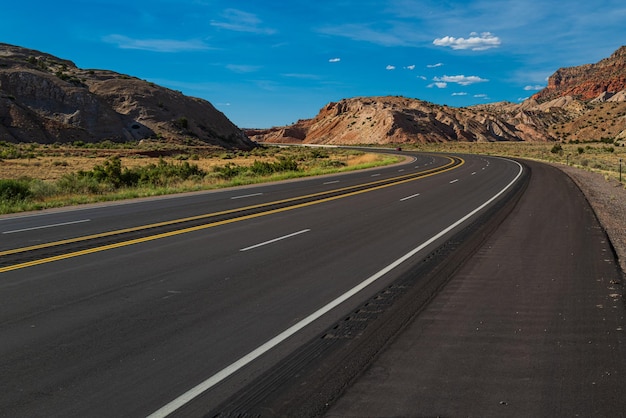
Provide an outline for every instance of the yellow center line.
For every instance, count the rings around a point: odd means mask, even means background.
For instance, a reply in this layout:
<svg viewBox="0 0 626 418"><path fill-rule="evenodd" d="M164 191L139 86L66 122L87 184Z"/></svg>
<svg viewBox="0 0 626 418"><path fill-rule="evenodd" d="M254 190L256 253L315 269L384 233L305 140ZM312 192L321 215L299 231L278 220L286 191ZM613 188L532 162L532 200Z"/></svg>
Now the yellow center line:
<svg viewBox="0 0 626 418"><path fill-rule="evenodd" d="M405 178L409 176L396 177L400 180L390 184L380 184L376 186L339 195L262 212L177 230L148 236L92 248L26 262L0 268L0 273L16 270L66 259L152 241L206 229L227 224L297 209L356 195L428 177L460 167L465 161L460 158L461 164L453 166L454 160L450 158L452 162L439 171L429 170L417 177ZM9 251L19 252L76 242L134 231L193 220L250 209L277 204L328 193L324 192L305 196L277 201L265 204L255 205L243 208L186 218L174 221L170 221L94 235L30 247ZM350 190L355 186L351 186L334 191ZM383 182L379 181L365 184L365 186ZM12 254L9 252L4 252L0 255Z"/></svg>

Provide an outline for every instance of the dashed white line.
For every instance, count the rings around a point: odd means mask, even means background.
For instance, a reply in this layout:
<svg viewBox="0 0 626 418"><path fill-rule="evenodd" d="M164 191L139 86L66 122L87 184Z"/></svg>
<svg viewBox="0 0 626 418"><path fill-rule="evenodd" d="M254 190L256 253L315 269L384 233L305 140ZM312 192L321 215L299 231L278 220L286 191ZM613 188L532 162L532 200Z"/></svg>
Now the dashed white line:
<svg viewBox="0 0 626 418"><path fill-rule="evenodd" d="M471 174L472 176L478 174L476 172L472 172Z"/></svg>
<svg viewBox="0 0 626 418"><path fill-rule="evenodd" d="M418 192L417 194L416 194L402 198L402 199L399 200L401 201L405 201L416 197L420 195Z"/></svg>
<svg viewBox="0 0 626 418"><path fill-rule="evenodd" d="M264 193L255 193L253 194L243 195L231 197L231 200L246 198L250 197L259 196L263 194Z"/></svg>
<svg viewBox="0 0 626 418"><path fill-rule="evenodd" d="M332 181L325 182L322 184L327 185L339 183L339 180L336 180Z"/></svg>
<svg viewBox="0 0 626 418"><path fill-rule="evenodd" d="M523 172L523 168L520 164L516 163L520 167L517 175L510 183L481 205L393 262L365 280L300 321L244 356L178 397L161 408L148 416L148 418L163 418L177 410L231 375L256 359L319 318L352 297L396 268L463 223L487 206L510 188L519 179Z"/></svg>
<svg viewBox="0 0 626 418"><path fill-rule="evenodd" d="M282 240L296 236L310 231L310 229L305 229L294 233L283 236L267 241L254 245L241 249L239 250L242 252L257 248L263 246Z"/></svg>
<svg viewBox="0 0 626 418"><path fill-rule="evenodd" d="M455 183L459 181L459 179L455 179L455 180L450 181L450 185L451 184Z"/></svg>
<svg viewBox="0 0 626 418"><path fill-rule="evenodd" d="M381 175L380 173L374 173L376 174L372 174L371 177L377 177Z"/></svg>
<svg viewBox="0 0 626 418"><path fill-rule="evenodd" d="M9 234L29 231L41 229L50 228L69 225L83 223L88 222L91 220L89 219L86 219L82 220L68 222L55 224L44 225L42 226L20 229L18 230L6 231L2 233L4 234Z"/></svg>

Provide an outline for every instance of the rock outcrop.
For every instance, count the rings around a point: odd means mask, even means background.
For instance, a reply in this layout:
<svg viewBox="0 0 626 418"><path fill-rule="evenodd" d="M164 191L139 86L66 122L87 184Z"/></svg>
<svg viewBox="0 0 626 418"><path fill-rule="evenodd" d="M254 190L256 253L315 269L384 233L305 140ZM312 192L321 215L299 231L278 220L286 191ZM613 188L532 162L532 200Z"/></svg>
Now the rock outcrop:
<svg viewBox="0 0 626 418"><path fill-rule="evenodd" d="M592 100L605 93L614 94L626 89L626 46L622 46L608 58L602 60L597 63L558 69L548 80L548 86L531 97L539 102L549 101L559 97L569 96L581 100Z"/></svg>
<svg viewBox="0 0 626 418"><path fill-rule="evenodd" d="M387 97L361 97L346 99L326 105L314 119L302 120L291 126L266 130L250 130L246 133L252 138L260 142L295 142L315 144L384 144L423 143L457 141L482 142L505 141L544 141L552 139L548 134L534 125L536 121L529 119L512 124L490 109L457 108L436 105L422 100L385 96Z"/></svg>
<svg viewBox="0 0 626 418"><path fill-rule="evenodd" d="M180 142L197 142L229 148L250 148L255 145L244 133L206 100L188 97L179 92L136 78L106 70L87 70L78 68L74 63L41 52L0 43L0 140L15 142L61 143L77 141L92 142L109 140L117 142L152 138Z"/></svg>

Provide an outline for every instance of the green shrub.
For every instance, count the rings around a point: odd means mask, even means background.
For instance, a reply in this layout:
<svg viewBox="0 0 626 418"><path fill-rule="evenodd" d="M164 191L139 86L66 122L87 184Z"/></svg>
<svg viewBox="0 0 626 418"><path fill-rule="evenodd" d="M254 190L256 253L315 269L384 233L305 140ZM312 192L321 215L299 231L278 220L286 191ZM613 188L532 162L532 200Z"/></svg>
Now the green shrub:
<svg viewBox="0 0 626 418"><path fill-rule="evenodd" d="M14 202L27 200L31 195L30 187L29 186L29 182L20 180L4 179L0 181L0 200Z"/></svg>
<svg viewBox="0 0 626 418"><path fill-rule="evenodd" d="M555 144L552 148L550 152L554 154L561 153L562 153L563 149L561 145L562 144Z"/></svg>

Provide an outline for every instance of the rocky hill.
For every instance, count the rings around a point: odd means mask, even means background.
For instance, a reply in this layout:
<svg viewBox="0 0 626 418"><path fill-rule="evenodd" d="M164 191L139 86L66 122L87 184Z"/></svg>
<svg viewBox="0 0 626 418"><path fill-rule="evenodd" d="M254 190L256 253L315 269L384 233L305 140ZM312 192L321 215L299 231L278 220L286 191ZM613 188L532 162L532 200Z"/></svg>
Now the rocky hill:
<svg viewBox="0 0 626 418"><path fill-rule="evenodd" d="M621 47L612 56L597 63L558 70L550 79L548 87L522 103L516 104L505 102L462 108L435 105L421 100L398 97L363 97L348 99L326 105L314 119L297 121L294 125L263 130L250 130L246 132L252 139L262 142L294 142L318 144L390 144L460 141L595 141L606 139L620 140L626 138L626 47Z"/></svg>
<svg viewBox="0 0 626 418"><path fill-rule="evenodd" d="M108 140L117 142L152 138L177 142L197 142L229 148L250 148L254 145L244 133L206 100L184 96L181 92L168 89L140 79L110 71L80 69L72 62L41 52L0 43L0 140L11 142L63 143L76 141L93 142Z"/></svg>
<svg viewBox="0 0 626 418"><path fill-rule="evenodd" d="M386 96L388 97L362 97L347 99L326 105L314 119L302 120L291 126L266 130L250 130L246 133L252 138L260 142L298 142L316 144L390 144L439 142L454 141L544 141L553 139L542 127L538 129L531 118L511 123L490 109L457 108L432 104L421 100Z"/></svg>
<svg viewBox="0 0 626 418"><path fill-rule="evenodd" d="M532 98L540 103L552 100L560 97L569 96L583 101L595 99L601 95L613 95L626 89L626 46L622 46L608 58L602 60L597 63L558 69L548 80L548 87L535 94Z"/></svg>

